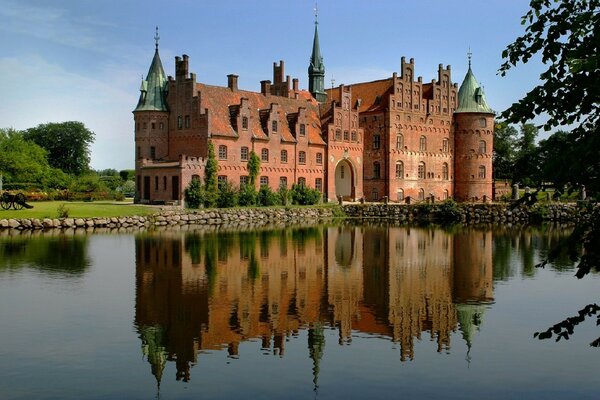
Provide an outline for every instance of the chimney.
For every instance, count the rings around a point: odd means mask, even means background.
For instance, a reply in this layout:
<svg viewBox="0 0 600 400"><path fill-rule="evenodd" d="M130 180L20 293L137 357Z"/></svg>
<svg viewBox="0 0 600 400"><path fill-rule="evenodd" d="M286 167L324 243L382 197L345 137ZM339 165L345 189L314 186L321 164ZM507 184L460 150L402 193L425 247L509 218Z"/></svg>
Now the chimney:
<svg viewBox="0 0 600 400"><path fill-rule="evenodd" d="M270 96L271 92L271 81L269 80L264 80L260 82L261 84L261 93L265 96Z"/></svg>
<svg viewBox="0 0 600 400"><path fill-rule="evenodd" d="M298 78L294 78L292 81L293 89L294 92L297 92L299 89L298 90L299 82Z"/></svg>
<svg viewBox="0 0 600 400"><path fill-rule="evenodd" d="M229 74L228 76L227 74L228 82L228 87L232 92L236 92L238 89L238 75L233 74Z"/></svg>

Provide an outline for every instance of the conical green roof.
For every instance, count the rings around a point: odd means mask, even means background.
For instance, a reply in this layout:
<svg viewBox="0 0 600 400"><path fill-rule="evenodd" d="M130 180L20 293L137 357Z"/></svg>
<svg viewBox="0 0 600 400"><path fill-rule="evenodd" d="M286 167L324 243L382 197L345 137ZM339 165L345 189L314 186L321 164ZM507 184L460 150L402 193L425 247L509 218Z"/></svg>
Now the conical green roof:
<svg viewBox="0 0 600 400"><path fill-rule="evenodd" d="M487 104L483 90L475 78L469 65L468 71L460 87L458 94L458 107L455 111L455 113L489 113L493 114L494 112Z"/></svg>
<svg viewBox="0 0 600 400"><path fill-rule="evenodd" d="M166 340L166 334L164 330L161 326L145 326L140 329L140 331L142 342L142 351L151 365L152 374L155 376L159 388L163 371L165 367L167 359L167 355L164 343Z"/></svg>
<svg viewBox="0 0 600 400"><path fill-rule="evenodd" d="M309 73L318 72L324 72L324 67L323 58L320 51L320 48L318 32L318 23L315 22L315 27L313 45L309 68Z"/></svg>
<svg viewBox="0 0 600 400"><path fill-rule="evenodd" d="M480 329L486 309L486 305L482 304L465 303L456 305L458 323L459 321L459 328L466 343L469 348L471 347L475 331Z"/></svg>
<svg viewBox="0 0 600 400"><path fill-rule="evenodd" d="M157 47L149 70L145 80L142 80L142 84L140 90L140 97L137 106L134 111L168 111L166 100L167 86L167 80L163 68Z"/></svg>

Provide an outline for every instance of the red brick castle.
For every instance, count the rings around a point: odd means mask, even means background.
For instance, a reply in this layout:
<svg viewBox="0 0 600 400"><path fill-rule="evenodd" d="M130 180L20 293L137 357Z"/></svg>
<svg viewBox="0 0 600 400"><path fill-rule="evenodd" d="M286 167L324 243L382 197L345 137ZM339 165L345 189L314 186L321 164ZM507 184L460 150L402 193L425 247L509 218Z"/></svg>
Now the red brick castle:
<svg viewBox="0 0 600 400"><path fill-rule="evenodd" d="M182 202L184 189L194 179L203 177L209 142L213 144L218 162L218 179L240 185L248 183L247 161L252 150L261 158L259 182L276 190L282 185L303 184L322 191L325 199L332 201L338 198L377 201L385 197L393 201L455 198L460 201L479 201L492 198L492 162L494 113L487 104L483 91L473 75L470 65L460 89L451 80L451 69L440 64L437 78L425 84L421 77L414 79L415 61L402 58L400 73L381 80L341 86L326 90L324 86L325 70L319 44L318 25L315 21L313 49L308 71L309 91L299 89L299 81L284 74L284 61L273 64L273 79L261 81L261 92L239 90L237 75L227 75L227 87L213 86L197 82L195 74L189 72L189 56L176 57L175 77L165 75L159 55L157 35L155 54L146 78L142 81L140 99L134 111L137 185L137 200L144 203Z"/></svg>

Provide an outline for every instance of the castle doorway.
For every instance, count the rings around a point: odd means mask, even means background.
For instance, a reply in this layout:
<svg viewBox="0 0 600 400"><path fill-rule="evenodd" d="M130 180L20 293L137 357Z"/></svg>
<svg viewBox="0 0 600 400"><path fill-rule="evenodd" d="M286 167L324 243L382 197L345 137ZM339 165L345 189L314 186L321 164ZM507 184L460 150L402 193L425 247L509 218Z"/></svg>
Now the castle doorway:
<svg viewBox="0 0 600 400"><path fill-rule="evenodd" d="M352 164L347 160L345 159L340 161L336 167L335 174L335 187L336 197L339 198L340 196L345 200L353 200L355 196L355 187L354 180L355 182L354 171Z"/></svg>

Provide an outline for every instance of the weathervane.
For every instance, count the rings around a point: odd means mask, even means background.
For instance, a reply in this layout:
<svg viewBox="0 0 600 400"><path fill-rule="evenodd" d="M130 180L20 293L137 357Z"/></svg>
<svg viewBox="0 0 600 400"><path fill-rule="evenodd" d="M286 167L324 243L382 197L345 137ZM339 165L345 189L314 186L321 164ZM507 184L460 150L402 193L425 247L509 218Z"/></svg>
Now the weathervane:
<svg viewBox="0 0 600 400"><path fill-rule="evenodd" d="M314 10L315 20L315 24L318 24L318 4L316 0L315 2L315 6L313 10Z"/></svg>
<svg viewBox="0 0 600 400"><path fill-rule="evenodd" d="M158 50L159 42L160 37L158 32L159 30L158 26L156 26L155 35L154 37L155 41L155 49Z"/></svg>
<svg viewBox="0 0 600 400"><path fill-rule="evenodd" d="M333 89L335 84L335 80L333 74L331 76L331 88Z"/></svg>
<svg viewBox="0 0 600 400"><path fill-rule="evenodd" d="M468 54L467 52L468 60L468 65L470 69L471 67L471 63L472 53L469 45Z"/></svg>

